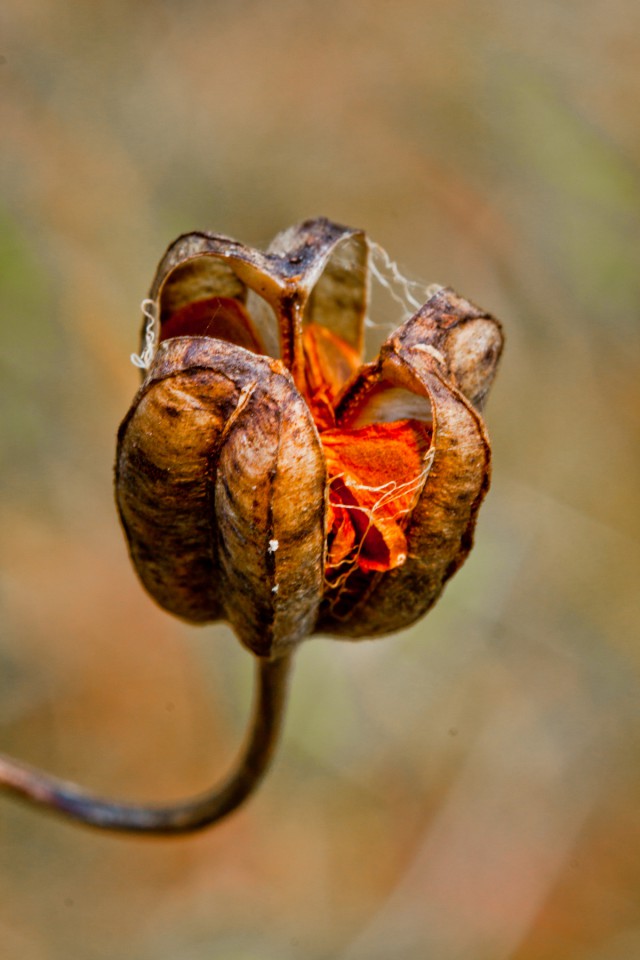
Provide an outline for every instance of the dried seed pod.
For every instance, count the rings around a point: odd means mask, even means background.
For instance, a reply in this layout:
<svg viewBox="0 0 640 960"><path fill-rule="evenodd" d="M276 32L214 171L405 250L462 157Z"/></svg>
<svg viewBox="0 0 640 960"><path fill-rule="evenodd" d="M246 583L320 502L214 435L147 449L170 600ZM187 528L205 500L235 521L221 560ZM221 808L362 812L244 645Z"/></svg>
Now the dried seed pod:
<svg viewBox="0 0 640 960"><path fill-rule="evenodd" d="M146 589L166 610L193 622L227 619L245 645L262 658L278 658L315 630L353 638L387 633L412 623L433 604L470 549L477 511L489 483L490 447L479 411L493 378L503 343L498 322L449 290L441 289L385 342L376 362L363 365L363 338L367 299L369 246L363 233L318 219L283 233L265 254L215 234L197 233L178 238L162 260L150 294L159 328L142 387L120 429L116 469L116 495L133 562Z"/></svg>
<svg viewBox="0 0 640 960"><path fill-rule="evenodd" d="M503 345L499 323L451 291L442 288L384 342L376 362L362 364L370 247L363 233L318 219L284 232L265 254L219 236L199 232L178 238L162 260L152 287L138 365L146 368L144 380L119 430L116 469L116 499L134 565L147 591L167 610L193 623L227 619L243 643L258 656L255 707L246 745L230 775L211 791L167 806L129 804L93 796L76 786L0 754L0 788L78 821L108 830L167 834L197 830L230 814L255 790L271 760L280 729L293 647L316 630L351 639L397 631L425 613L470 550L477 512L489 483L490 448L480 410L492 381Z"/></svg>

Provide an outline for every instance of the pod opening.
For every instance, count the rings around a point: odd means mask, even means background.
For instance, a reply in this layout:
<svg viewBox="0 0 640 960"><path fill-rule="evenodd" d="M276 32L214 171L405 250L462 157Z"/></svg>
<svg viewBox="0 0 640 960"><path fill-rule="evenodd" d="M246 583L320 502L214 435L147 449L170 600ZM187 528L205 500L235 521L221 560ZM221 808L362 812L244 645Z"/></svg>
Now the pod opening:
<svg viewBox="0 0 640 960"><path fill-rule="evenodd" d="M273 314L268 305L249 290L228 262L217 255L209 253L193 257L183 262L168 274L161 287L158 301L159 341L180 337L208 337L225 341L258 354L272 354L274 332Z"/></svg>
<svg viewBox="0 0 640 960"><path fill-rule="evenodd" d="M169 315L161 321L160 334L160 341L182 336L197 337L201 336L219 339L236 345L256 353L264 353L262 346L252 324L251 319L243 303L237 298L214 296L190 302Z"/></svg>

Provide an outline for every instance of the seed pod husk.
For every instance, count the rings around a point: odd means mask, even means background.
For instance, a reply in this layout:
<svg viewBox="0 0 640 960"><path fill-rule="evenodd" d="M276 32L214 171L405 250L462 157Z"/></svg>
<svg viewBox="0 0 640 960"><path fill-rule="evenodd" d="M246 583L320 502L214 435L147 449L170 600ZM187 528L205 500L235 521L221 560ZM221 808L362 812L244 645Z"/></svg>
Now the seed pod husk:
<svg viewBox="0 0 640 960"><path fill-rule="evenodd" d="M265 254L213 233L195 233L178 238L162 260L149 295L158 321L157 344L143 330L143 347L153 348L142 385L120 429L116 469L116 496L132 559L145 588L165 609L193 623L228 620L243 643L260 657L277 658L315 631L351 638L384 634L411 624L432 605L471 547L477 512L489 484L490 448L481 412L503 346L500 326L492 317L443 287L385 341L376 362L363 364L364 325L367 307L369 245L363 233L321 219L307 222L280 235Z"/></svg>

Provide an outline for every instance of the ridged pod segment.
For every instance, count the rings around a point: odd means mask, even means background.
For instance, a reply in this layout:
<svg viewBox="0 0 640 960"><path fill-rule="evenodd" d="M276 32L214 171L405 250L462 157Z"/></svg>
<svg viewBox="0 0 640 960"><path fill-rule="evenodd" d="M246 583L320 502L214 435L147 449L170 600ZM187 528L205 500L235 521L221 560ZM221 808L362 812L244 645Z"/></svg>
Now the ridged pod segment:
<svg viewBox="0 0 640 960"><path fill-rule="evenodd" d="M116 479L117 501L133 562L147 590L166 610L193 622L228 619L245 645L261 656L276 656L309 634L315 626L323 585L325 471L322 451L312 419L282 362L253 355L233 345L207 338L179 338L162 343L134 403L119 432Z"/></svg>

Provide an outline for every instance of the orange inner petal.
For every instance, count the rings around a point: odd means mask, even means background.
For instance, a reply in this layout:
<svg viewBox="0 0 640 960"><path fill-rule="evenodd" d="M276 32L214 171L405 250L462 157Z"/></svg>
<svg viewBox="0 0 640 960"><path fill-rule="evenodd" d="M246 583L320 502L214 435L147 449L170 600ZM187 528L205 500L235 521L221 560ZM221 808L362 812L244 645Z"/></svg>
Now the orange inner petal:
<svg viewBox="0 0 640 960"><path fill-rule="evenodd" d="M191 302L177 310L162 322L160 340L183 336L207 336L223 340L257 353L263 352L249 316L242 303L236 299L227 297L212 297Z"/></svg>
<svg viewBox="0 0 640 960"><path fill-rule="evenodd" d="M431 427L417 420L407 419L384 423L372 424L356 429L327 429L320 433L328 468L329 482L327 578L332 580L352 571L356 565L365 572L384 571L400 566L406 560L407 544L402 525L415 506L426 476L425 459L431 439Z"/></svg>
<svg viewBox="0 0 640 960"><path fill-rule="evenodd" d="M344 385L357 370L360 364L360 357L356 350L328 329L318 324L309 324L303 328L302 340L305 362L305 396L316 424L319 430L335 426L334 406L337 396Z"/></svg>
<svg viewBox="0 0 640 960"><path fill-rule="evenodd" d="M358 352L325 327L312 324L304 328L302 340L305 360L305 394L323 445L328 470L329 492L327 523L328 536L326 570L327 580L335 587L357 568L366 573L393 569L404 563L407 553L407 542L403 528L416 503L426 477L425 460L431 440L431 426L419 420L407 418L350 429L336 427L335 412L336 400L345 384L361 366Z"/></svg>

